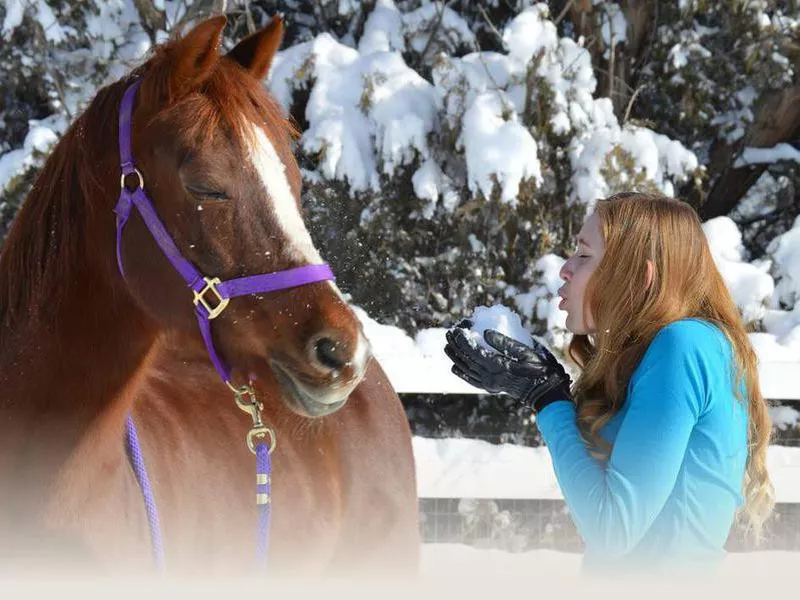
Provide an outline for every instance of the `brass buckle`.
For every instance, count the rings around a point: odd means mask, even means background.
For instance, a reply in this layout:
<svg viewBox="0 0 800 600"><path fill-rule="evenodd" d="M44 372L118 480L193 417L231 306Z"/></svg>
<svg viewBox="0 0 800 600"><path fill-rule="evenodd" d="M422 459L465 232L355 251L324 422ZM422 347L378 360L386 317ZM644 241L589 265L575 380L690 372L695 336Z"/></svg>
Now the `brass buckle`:
<svg viewBox="0 0 800 600"><path fill-rule="evenodd" d="M229 299L222 297L216 286L222 283L219 278L213 278L205 277L204 280L206 283L205 287L199 292L193 290L194 296L193 302L195 306L202 305L206 311L208 320L214 319L222 313L229 303ZM210 291L216 296L216 306L212 307L206 299L205 294Z"/></svg>
<svg viewBox="0 0 800 600"><path fill-rule="evenodd" d="M229 388L234 392L235 402L240 409L250 415L253 422L253 426L249 431L246 437L247 445L252 454L256 454L255 441L259 439L269 438L269 447L268 451L271 455L276 446L276 436L274 430L263 423L261 413L263 406L257 399L252 384L247 385L237 388L228 381L225 381Z"/></svg>

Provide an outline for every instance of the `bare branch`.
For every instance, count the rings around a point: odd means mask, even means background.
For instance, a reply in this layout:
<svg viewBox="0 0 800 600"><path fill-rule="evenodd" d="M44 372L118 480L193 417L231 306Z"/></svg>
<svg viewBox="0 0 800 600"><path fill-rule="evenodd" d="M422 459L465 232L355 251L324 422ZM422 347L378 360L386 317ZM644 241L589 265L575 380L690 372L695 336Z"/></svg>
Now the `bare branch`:
<svg viewBox="0 0 800 600"><path fill-rule="evenodd" d="M156 40L156 35L159 30L166 30L166 16L164 12L155 7L153 0L132 0L139 14L143 28L154 44Z"/></svg>
<svg viewBox="0 0 800 600"><path fill-rule="evenodd" d="M630 98L625 111L622 121L623 124L627 122L629 118L632 107L638 95L647 85L643 84L638 86Z"/></svg>
<svg viewBox="0 0 800 600"><path fill-rule="evenodd" d="M176 25L179 26L197 20L225 13L227 8L227 0L197 0L192 5L187 8L184 14ZM248 17L249 13L246 1L245 7Z"/></svg>
<svg viewBox="0 0 800 600"><path fill-rule="evenodd" d="M448 0L444 4L440 3L437 3L437 19L425 46L420 54L420 63L424 64L424 59L431 44L436 34L440 29L443 19L445 10L449 4L451 4L453 0Z"/></svg>
<svg viewBox="0 0 800 600"><path fill-rule="evenodd" d="M739 203L749 189L766 169L768 165L748 165L734 168L735 161L744 146L768 148L782 142L792 142L800 129L800 87L795 86L784 89L765 92L756 104L758 108L754 122L749 125L745 137L734 144L721 142L711 146L709 172L713 176L718 175L701 209L701 216L705 219L727 214Z"/></svg>
<svg viewBox="0 0 800 600"><path fill-rule="evenodd" d="M562 9L561 11L554 21L553 21L556 26L562 21L571 8L575 0L569 0Z"/></svg>
<svg viewBox="0 0 800 600"><path fill-rule="evenodd" d="M256 29L255 23L250 6L250 0L243 0L244 9L248 35L255 33Z"/></svg>
<svg viewBox="0 0 800 600"><path fill-rule="evenodd" d="M479 5L478 7L481 14L493 33L497 36L503 48L506 49L506 45L503 39L502 35L491 20L489 16L486 12L483 7Z"/></svg>

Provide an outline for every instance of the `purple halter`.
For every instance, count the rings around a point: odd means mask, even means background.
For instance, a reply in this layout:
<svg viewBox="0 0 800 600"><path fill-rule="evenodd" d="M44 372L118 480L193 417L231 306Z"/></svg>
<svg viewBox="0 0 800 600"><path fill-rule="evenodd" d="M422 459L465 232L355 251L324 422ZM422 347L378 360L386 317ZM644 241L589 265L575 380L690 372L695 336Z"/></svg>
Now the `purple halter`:
<svg viewBox="0 0 800 600"><path fill-rule="evenodd" d="M134 205L158 245L194 294L193 303L203 339L213 364L223 380L234 393L237 406L252 416L253 426L247 436L247 446L256 456L256 498L258 517L256 550L257 566L263 568L266 564L271 514L271 453L277 443L272 429L264 425L261 419L262 404L256 399L252 386L248 384L238 388L230 381L230 369L217 354L211 334L211 321L223 313L231 298L291 288L335 278L328 264L309 265L283 271L222 281L218 278L205 277L182 255L161 221L144 189L144 178L134 163L131 145L133 102L141 81L137 80L126 89L120 108L119 127L119 147L122 171L120 196L114 211L117 215L116 236L116 252L120 273L124 276L121 243L124 228ZM156 565L160 572L164 570L164 553L155 501L132 417L128 417L126 432L126 448L133 468L144 497ZM125 186L128 176L137 176L136 188L132 191ZM269 437L269 446L260 440Z"/></svg>
<svg viewBox="0 0 800 600"><path fill-rule="evenodd" d="M125 92L120 109L119 132L119 146L122 172L120 197L114 211L117 216L117 259L120 271L124 275L121 247L122 232L134 205L160 248L193 292L195 309L200 329L212 362L225 383L234 389L230 380L230 370L216 353L211 334L211 321L222 314L231 298L258 293L263 293L297 287L316 282L336 279L328 264L308 265L283 271L222 281L218 278L204 277L192 263L183 257L161 221L144 189L144 179L133 160L131 140L133 103L140 81L136 80ZM136 188L131 192L125 185L127 177L135 175L138 179Z"/></svg>

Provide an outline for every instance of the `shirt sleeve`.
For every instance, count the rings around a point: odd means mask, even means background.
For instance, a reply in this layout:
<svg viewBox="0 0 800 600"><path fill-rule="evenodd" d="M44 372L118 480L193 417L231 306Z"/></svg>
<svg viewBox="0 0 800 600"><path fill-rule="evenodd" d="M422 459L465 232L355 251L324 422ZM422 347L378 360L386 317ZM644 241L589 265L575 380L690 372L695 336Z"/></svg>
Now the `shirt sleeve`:
<svg viewBox="0 0 800 600"><path fill-rule="evenodd" d="M643 537L665 504L675 485L684 459L691 433L706 403L706 375L695 329L679 327L677 323L662 329L654 338L631 379L624 416L607 463L591 456L577 426L577 407L571 402L554 402L538 415L537 423L542 436L549 449L558 482L577 527L588 546L608 556L619 556L629 553Z"/></svg>

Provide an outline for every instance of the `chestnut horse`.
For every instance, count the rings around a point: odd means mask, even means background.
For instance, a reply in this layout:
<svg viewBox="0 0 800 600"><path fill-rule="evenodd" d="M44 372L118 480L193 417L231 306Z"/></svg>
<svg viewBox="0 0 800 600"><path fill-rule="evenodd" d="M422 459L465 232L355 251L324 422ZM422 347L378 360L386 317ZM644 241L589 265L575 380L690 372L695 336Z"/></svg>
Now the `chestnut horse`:
<svg viewBox="0 0 800 600"><path fill-rule="evenodd" d="M279 18L223 55L218 51L226 19L220 16L200 23L182 38L167 43L129 77L103 88L57 144L11 228L0 261L0 561L7 568L88 568L92 573L146 571L152 567L152 543L142 493L124 448L126 418L133 416L158 510L167 573L236 574L252 567L256 534L255 459L244 441L251 419L239 410L213 366L196 323L192 295L135 210L118 242L123 273L119 273L113 209L120 193L119 104L133 80L140 82L132 115L133 153L145 192L181 254L202 273L226 279L276 272L323 263L302 220L299 203L301 176L292 153L293 129L262 83L283 35ZM359 321L332 281L318 281L288 289L236 297L211 326L214 348L238 382L251 382L263 406L262 419L275 430L277 446L272 457L272 528L269 550L270 572L304 574L407 572L415 570L419 548L416 489L409 427L397 395L371 353Z"/></svg>

